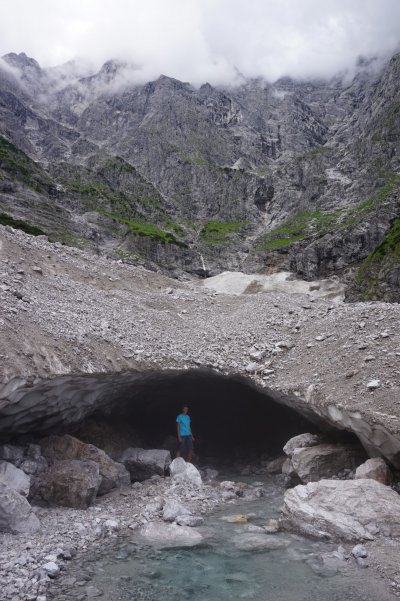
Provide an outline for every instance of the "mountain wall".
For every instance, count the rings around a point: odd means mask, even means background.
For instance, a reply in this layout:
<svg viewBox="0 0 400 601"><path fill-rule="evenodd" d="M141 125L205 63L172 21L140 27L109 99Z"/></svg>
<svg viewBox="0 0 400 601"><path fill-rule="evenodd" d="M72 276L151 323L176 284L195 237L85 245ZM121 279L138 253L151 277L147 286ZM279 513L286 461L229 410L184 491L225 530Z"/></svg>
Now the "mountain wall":
<svg viewBox="0 0 400 601"><path fill-rule="evenodd" d="M24 227L34 227L54 240L178 276L186 272L203 276L229 270L271 272L286 268L308 279L335 273L348 282L348 299L400 300L397 232L399 227L400 54L393 57L380 73L364 66L351 82L336 80L301 82L285 78L272 84L257 80L246 81L239 87L224 89L205 84L198 88L165 76L143 85L135 84L130 66L116 61L106 62L98 73L86 74L77 65L43 70L33 58L11 53L0 61L0 221Z"/></svg>

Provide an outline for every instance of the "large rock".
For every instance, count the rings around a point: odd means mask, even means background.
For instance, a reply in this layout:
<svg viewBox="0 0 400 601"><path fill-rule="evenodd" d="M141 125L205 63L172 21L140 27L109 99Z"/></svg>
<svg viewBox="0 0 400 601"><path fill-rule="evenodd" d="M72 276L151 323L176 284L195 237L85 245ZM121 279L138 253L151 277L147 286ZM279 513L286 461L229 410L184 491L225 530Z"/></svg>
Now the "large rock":
<svg viewBox="0 0 400 601"><path fill-rule="evenodd" d="M0 461L0 482L4 484L15 491L23 496L27 497L29 493L30 487L30 478L20 469L14 466L13 464L6 461Z"/></svg>
<svg viewBox="0 0 400 601"><path fill-rule="evenodd" d="M202 543L202 535L191 527L187 526L181 526L174 524L168 524L155 522L151 522L144 526L140 531L141 536L150 542L160 547L192 547Z"/></svg>
<svg viewBox="0 0 400 601"><path fill-rule="evenodd" d="M93 461L71 460L64 460L53 463L47 471L42 474L36 481L34 486L33 497L37 502L43 502L50 505L56 505L82 509L87 508L94 500L97 494L102 481L102 478L99 471L99 464Z"/></svg>
<svg viewBox="0 0 400 601"><path fill-rule="evenodd" d="M177 517L182 516L191 516L191 512L184 506L175 499L170 498L166 500L163 510L163 519L168 522L173 522Z"/></svg>
<svg viewBox="0 0 400 601"><path fill-rule="evenodd" d="M287 442L283 448L284 453L289 457L291 457L295 449L300 448L306 448L318 445L324 442L324 437L320 434L302 433L304 434L297 435L293 437Z"/></svg>
<svg viewBox="0 0 400 601"><path fill-rule="evenodd" d="M31 507L27 500L15 490L0 482L0 532L6 532L14 534L32 534L38 531L40 527L40 523L37 517L33 512Z"/></svg>
<svg viewBox="0 0 400 601"><path fill-rule="evenodd" d="M202 481L200 473L194 465L185 461L183 458L180 457L173 460L170 466L170 472L171 476L175 481L180 482L185 482L200 486L202 485Z"/></svg>
<svg viewBox="0 0 400 601"><path fill-rule="evenodd" d="M24 458L24 451L23 447L21 447L9 444L0 445L0 459L11 463L16 466L19 467L22 462Z"/></svg>
<svg viewBox="0 0 400 601"><path fill-rule="evenodd" d="M368 478L373 479L381 483L386 485L391 482L392 478L391 472L385 461L381 458L371 458L359 466L356 470L355 475L355 479L363 479Z"/></svg>
<svg viewBox="0 0 400 601"><path fill-rule="evenodd" d="M285 492L281 523L285 529L297 531L303 534L323 539L341 539L349 541L362 541L371 540L380 535L395 537L400 537L400 496L389 487L383 485L371 479L362 479L358 480L323 480L305 485L300 485Z"/></svg>
<svg viewBox="0 0 400 601"><path fill-rule="evenodd" d="M171 461L171 456L169 451L160 449L127 448L120 458L120 462L124 464L130 474L131 481L142 481L147 479L154 475L165 476Z"/></svg>
<svg viewBox="0 0 400 601"><path fill-rule="evenodd" d="M347 469L351 470L356 468L359 464L365 460L365 452L359 445L339 444L332 444L328 443L302 448L295 448L291 456L291 461L293 469L303 483L317 481L323 478L328 478L338 475L342 470Z"/></svg>
<svg viewBox="0 0 400 601"><path fill-rule="evenodd" d="M87 444L70 435L58 436L53 435L46 438L41 441L41 447L43 455L51 462L72 459L93 461L98 464L101 478L100 486L97 494L102 495L119 486L126 484L128 480L128 474L123 466L114 461L102 450L91 444Z"/></svg>

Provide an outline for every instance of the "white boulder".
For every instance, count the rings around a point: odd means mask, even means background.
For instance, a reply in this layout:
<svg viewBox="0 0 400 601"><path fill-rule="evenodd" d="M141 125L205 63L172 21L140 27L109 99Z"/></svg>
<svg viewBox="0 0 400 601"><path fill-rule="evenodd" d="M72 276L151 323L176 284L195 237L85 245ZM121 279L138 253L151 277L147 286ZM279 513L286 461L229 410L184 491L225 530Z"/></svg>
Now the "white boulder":
<svg viewBox="0 0 400 601"><path fill-rule="evenodd" d="M198 486L202 486L202 481L200 473L194 465L185 461L183 458L179 457L174 459L170 465L170 473L172 478L177 482L188 482Z"/></svg>
<svg viewBox="0 0 400 601"><path fill-rule="evenodd" d="M192 528L187 526L181 526L174 524L168 524L156 522L150 522L141 528L140 533L143 538L157 546L162 547L192 547L198 545L202 542L203 538L201 534Z"/></svg>
<svg viewBox="0 0 400 601"><path fill-rule="evenodd" d="M0 482L0 532L6 532L14 534L32 534L38 531L40 527L40 523L36 515L34 514L30 505L26 499L16 491Z"/></svg>
<svg viewBox="0 0 400 601"><path fill-rule="evenodd" d="M30 477L27 475L20 469L14 466L13 464L6 461L0 461L0 482L6 485L25 497L27 497L29 493L30 487Z"/></svg>
<svg viewBox="0 0 400 601"><path fill-rule="evenodd" d="M322 539L339 539L357 542L361 541L372 540L379 535L394 537L400 537L400 497L394 490L372 479L360 479L358 480L323 480L305 485L300 485L286 491L284 501L280 523L284 529L297 531L306 535Z"/></svg>

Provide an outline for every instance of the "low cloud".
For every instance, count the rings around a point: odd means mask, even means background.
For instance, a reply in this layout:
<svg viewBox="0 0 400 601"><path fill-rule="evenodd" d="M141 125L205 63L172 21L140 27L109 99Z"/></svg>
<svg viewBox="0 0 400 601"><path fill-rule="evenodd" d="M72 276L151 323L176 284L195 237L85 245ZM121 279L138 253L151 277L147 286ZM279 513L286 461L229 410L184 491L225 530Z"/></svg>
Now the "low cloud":
<svg viewBox="0 0 400 601"><path fill-rule="evenodd" d="M53 66L81 56L97 67L112 57L139 65L141 69L132 73L140 81L157 78L161 73L193 83L231 84L238 80L238 74L248 77L262 77L270 81L286 75L298 78L327 77L354 70L359 57L387 57L399 48L400 0L145 0L38 0L29 3L24 0L14 0L3 7L0 20L0 54L11 52L25 52L39 61L44 66Z"/></svg>

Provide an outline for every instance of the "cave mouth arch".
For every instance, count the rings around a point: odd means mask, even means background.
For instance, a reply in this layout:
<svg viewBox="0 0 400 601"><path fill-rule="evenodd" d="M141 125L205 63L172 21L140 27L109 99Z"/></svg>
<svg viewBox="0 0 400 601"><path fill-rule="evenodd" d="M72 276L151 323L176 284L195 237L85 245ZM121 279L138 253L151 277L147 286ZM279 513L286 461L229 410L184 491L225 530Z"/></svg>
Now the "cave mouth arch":
<svg viewBox="0 0 400 601"><path fill-rule="evenodd" d="M71 374L44 381L34 386L18 388L10 396L8 405L0 410L0 442L18 438L39 440L43 436L56 433L69 433L103 448L97 439L91 438L94 423L104 423L114 432L126 432L129 428L138 435L129 444L129 436L125 438L126 446L142 446L146 448L176 448L176 417L185 403L189 405L199 461L214 458L234 461L244 456L279 455L285 443L294 435L306 432L328 431L335 439L353 435L334 428L320 418L299 398L287 396L267 388L260 388L248 378L237 374L224 375L211 369L198 368L182 370L160 370L91 374Z"/></svg>

